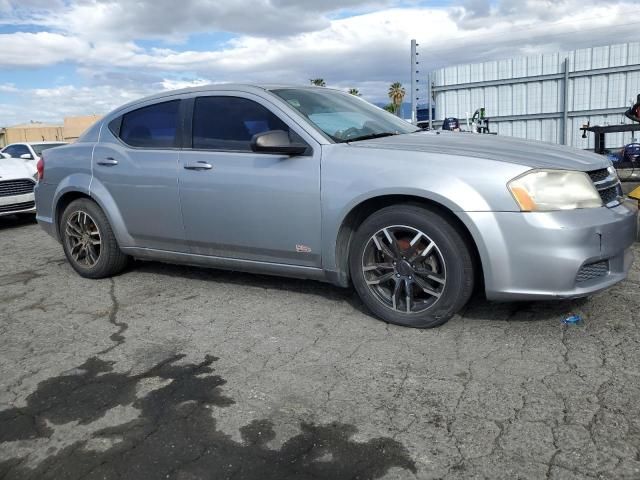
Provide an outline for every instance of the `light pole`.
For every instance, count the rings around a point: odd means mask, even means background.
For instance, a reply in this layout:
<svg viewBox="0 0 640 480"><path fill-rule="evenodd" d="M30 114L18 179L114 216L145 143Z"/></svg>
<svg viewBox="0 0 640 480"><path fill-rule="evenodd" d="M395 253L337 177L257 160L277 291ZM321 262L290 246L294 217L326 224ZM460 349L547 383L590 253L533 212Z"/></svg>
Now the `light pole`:
<svg viewBox="0 0 640 480"><path fill-rule="evenodd" d="M417 124L417 102L418 82L417 75L419 72L417 69L418 62L417 59L418 54L417 49L418 44L414 38L411 41L411 123Z"/></svg>

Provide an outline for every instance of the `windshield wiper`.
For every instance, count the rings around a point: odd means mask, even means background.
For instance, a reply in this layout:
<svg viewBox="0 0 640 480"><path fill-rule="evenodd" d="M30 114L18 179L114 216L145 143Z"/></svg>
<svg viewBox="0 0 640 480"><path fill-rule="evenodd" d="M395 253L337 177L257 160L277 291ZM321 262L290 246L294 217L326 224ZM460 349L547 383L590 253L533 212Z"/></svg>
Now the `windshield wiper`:
<svg viewBox="0 0 640 480"><path fill-rule="evenodd" d="M349 139L342 140L341 143L348 143L350 142L366 140L380 138L390 136L399 135L399 133L397 132L381 132L379 133L369 134L351 138Z"/></svg>

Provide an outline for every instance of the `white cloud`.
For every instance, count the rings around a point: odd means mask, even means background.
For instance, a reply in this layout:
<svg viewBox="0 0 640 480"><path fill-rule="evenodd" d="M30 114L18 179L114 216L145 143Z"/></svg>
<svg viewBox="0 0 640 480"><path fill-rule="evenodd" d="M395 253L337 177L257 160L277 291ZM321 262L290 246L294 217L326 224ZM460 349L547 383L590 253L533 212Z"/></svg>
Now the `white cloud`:
<svg viewBox="0 0 640 480"><path fill-rule="evenodd" d="M231 1L209 0L181 0L178 5L174 0L141 1L137 0L75 0L44 12L40 7L45 2L38 0L18 1L4 0L6 9L12 12L13 20L29 18L33 23L73 33L86 40L127 41L144 38L175 39L195 33L218 31L273 37L284 37L325 28L329 25L328 13L348 8L364 8L368 6L389 4L391 0L237 0Z"/></svg>
<svg viewBox="0 0 640 480"><path fill-rule="evenodd" d="M255 0L249 8L244 0L233 2L215 2L218 13L239 16L238 9L242 9L242 25L230 23L236 31L252 32L234 38L215 50L189 50L189 44L159 48L143 48L135 41L145 37L160 35L164 28L167 35L184 35L209 26L216 19L195 18L200 10L188 11L191 5L209 6L210 0L183 0L180 9L162 7L164 0L152 3L129 0L82 0L49 15L59 30L55 32L0 34L0 66L11 68L19 66L34 67L69 61L76 63L80 85L48 89L54 93L47 97L46 91L21 91L17 98L35 109L44 120L69 114L102 113L119 104L150 92L212 82L308 83L309 78L323 77L330 86L359 88L366 99L385 102L388 83L396 80L407 82L409 75L409 40L418 38L422 72L460 63L477 62L535 52L561 51L588 46L637 40L637 23L628 25L639 17L640 9L636 2L621 0L562 0L557 2L534 0L503 0L497 3L475 0L450 8L389 8L345 18L329 20L328 13L338 5L366 8L372 3L364 0L317 2L285 0ZM286 22L301 8L321 19L322 25L300 31ZM252 25L272 21L261 17L262 9L279 8L277 25L295 36L283 37L281 32L267 35L264 25ZM115 24L122 8L147 8L154 5L159 13L137 10L140 18L125 16L121 29ZM71 11L83 13L66 24L59 20ZM175 17L175 27L165 25L167 15ZM46 98L46 107L37 103Z"/></svg>
<svg viewBox="0 0 640 480"><path fill-rule="evenodd" d="M2 83L4 84L0 84L0 92L5 93L12 93L17 92L20 90L12 83Z"/></svg>
<svg viewBox="0 0 640 480"><path fill-rule="evenodd" d="M205 79L188 80L164 79L160 84L164 90L173 90L194 87L196 87L213 83Z"/></svg>
<svg viewBox="0 0 640 480"><path fill-rule="evenodd" d="M31 33L26 31L8 34L0 34L0 66L26 66L30 67L50 65L61 62L86 57L91 50L88 44L76 37L56 33L44 32Z"/></svg>
<svg viewBox="0 0 640 480"><path fill-rule="evenodd" d="M13 93L17 104L6 104L2 109L1 126L6 126L32 120L47 122L60 122L66 116L97 114L104 114L118 106L151 93L151 91L144 88L123 90L115 86L77 87L69 85L49 88L23 89Z"/></svg>

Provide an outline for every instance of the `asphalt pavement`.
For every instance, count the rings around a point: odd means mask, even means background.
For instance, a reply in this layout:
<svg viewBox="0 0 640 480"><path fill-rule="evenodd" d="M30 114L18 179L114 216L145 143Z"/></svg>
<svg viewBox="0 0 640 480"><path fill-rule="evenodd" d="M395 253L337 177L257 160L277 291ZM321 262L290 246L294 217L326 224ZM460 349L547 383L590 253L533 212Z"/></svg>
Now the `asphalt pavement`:
<svg viewBox="0 0 640 480"><path fill-rule="evenodd" d="M502 304L476 298L463 313L436 330L417 330L388 325L369 316L353 291L313 282L151 263L136 263L127 272L112 279L93 281L80 278L66 263L61 247L29 219L0 218L0 479L348 479L482 478L493 479L640 479L640 269L636 264L628 280L587 300ZM582 315L583 325L562 325L561 320L571 314Z"/></svg>

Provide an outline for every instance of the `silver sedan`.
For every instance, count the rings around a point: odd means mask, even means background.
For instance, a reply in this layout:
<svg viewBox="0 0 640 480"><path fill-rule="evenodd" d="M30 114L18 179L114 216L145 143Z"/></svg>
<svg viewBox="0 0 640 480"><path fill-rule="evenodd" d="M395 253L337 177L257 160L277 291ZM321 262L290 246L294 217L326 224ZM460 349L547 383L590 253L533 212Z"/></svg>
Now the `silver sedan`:
<svg viewBox="0 0 640 480"><path fill-rule="evenodd" d="M39 163L40 180L36 190L39 223L61 242L70 263L82 277L100 278L121 272L130 257L328 281L343 287L353 285L367 308L384 321L415 327L432 327L444 323L465 305L475 288L482 288L488 298L504 300L569 298L589 295L624 279L633 260L629 249L635 238L637 208L624 202L617 175L605 157L570 148L486 135L439 132L424 132L355 96L327 88L272 86L216 85L163 93L125 105L102 118L74 144L46 151Z"/></svg>

